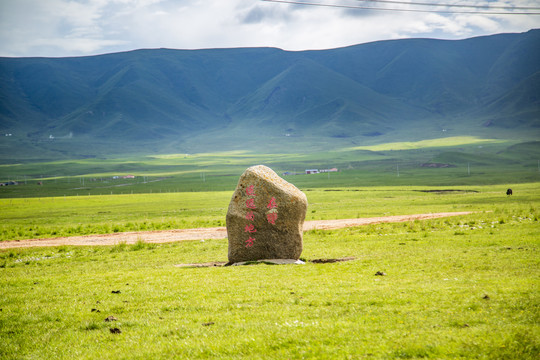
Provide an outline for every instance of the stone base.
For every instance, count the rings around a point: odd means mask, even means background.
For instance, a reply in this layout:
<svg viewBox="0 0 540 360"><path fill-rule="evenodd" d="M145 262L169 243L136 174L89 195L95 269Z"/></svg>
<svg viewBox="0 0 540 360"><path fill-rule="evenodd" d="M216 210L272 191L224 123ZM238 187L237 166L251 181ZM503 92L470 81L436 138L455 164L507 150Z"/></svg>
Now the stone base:
<svg viewBox="0 0 540 360"><path fill-rule="evenodd" d="M278 265L283 265L290 264L301 265L305 264L305 262L301 260L289 259L265 259L261 260L251 261L237 262L230 265L231 266L236 266L247 265L258 264L263 263L261 264Z"/></svg>

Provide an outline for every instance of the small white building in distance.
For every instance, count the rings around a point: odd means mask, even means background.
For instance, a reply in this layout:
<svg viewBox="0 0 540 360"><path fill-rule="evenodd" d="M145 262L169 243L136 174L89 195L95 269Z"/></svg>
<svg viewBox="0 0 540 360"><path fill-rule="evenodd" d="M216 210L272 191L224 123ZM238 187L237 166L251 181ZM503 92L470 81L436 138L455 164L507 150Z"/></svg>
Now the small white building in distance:
<svg viewBox="0 0 540 360"><path fill-rule="evenodd" d="M305 174L312 174L325 173L334 172L338 172L338 169L334 167L335 168L327 169L320 169L322 170L316 169L307 169L305 170Z"/></svg>
<svg viewBox="0 0 540 360"><path fill-rule="evenodd" d="M321 168L320 173L337 172L338 172L338 169L336 168L333 168L329 169L322 169Z"/></svg>

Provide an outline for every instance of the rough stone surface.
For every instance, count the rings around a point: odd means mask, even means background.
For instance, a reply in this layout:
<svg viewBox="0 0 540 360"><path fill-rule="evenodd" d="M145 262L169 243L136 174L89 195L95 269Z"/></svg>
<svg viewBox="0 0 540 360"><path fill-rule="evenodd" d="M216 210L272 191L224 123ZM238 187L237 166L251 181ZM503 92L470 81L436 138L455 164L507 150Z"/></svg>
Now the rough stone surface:
<svg viewBox="0 0 540 360"><path fill-rule="evenodd" d="M226 219L228 240L228 258L230 263L268 259L299 259L302 251L303 228L307 207L307 199L304 193L297 188L280 177L272 170L265 166L259 165L248 168L242 175L230 202Z"/></svg>

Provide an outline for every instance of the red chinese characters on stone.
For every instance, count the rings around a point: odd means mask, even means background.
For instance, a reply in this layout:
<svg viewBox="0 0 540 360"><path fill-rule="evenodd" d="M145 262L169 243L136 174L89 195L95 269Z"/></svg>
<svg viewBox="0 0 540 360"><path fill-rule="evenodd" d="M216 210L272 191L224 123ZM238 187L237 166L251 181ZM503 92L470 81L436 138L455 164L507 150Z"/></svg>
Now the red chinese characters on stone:
<svg viewBox="0 0 540 360"><path fill-rule="evenodd" d="M268 222L274 225L275 225L275 221L276 221L278 216L277 212L272 212L267 214L267 218Z"/></svg>
<svg viewBox="0 0 540 360"><path fill-rule="evenodd" d="M254 213L251 211L250 211L247 213L246 214L245 218L248 220L253 221L254 219Z"/></svg>
<svg viewBox="0 0 540 360"><path fill-rule="evenodd" d="M249 196L256 196L255 192L254 191L254 185L251 185L247 187L246 191L246 195Z"/></svg>
<svg viewBox="0 0 540 360"><path fill-rule="evenodd" d="M250 209L256 209L255 203L253 198L249 198L246 202L246 207Z"/></svg>
<svg viewBox="0 0 540 360"><path fill-rule="evenodd" d="M253 233L257 231L253 224L249 224L245 226L245 232L252 233Z"/></svg>
<svg viewBox="0 0 540 360"><path fill-rule="evenodd" d="M246 244L246 248L251 247L253 246L254 242L255 239L250 236L245 242Z"/></svg>
<svg viewBox="0 0 540 360"><path fill-rule="evenodd" d="M267 206L268 209L272 209L277 208L277 204L275 199L273 196Z"/></svg>
<svg viewBox="0 0 540 360"><path fill-rule="evenodd" d="M267 219L270 224L275 225L276 219L277 221L278 215L277 208L278 206L274 197L272 197L269 202L267 206L268 209L270 209L267 213Z"/></svg>

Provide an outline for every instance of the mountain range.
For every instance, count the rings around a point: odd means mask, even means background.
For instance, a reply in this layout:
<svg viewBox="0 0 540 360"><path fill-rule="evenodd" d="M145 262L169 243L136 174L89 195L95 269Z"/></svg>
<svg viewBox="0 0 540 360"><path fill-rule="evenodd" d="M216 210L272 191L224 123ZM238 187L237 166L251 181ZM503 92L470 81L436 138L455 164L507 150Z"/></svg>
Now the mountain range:
<svg viewBox="0 0 540 360"><path fill-rule="evenodd" d="M226 150L320 150L391 141L418 140L465 134L496 137L502 135L526 140L537 139L540 132L540 29L517 34L502 34L459 40L411 39L381 41L335 49L308 51L286 51L275 48L242 48L191 50L151 49L84 57L56 58L0 58L0 134L4 135L0 145L3 158L11 156L17 147L30 156L92 156L105 153L150 152L202 152Z"/></svg>

